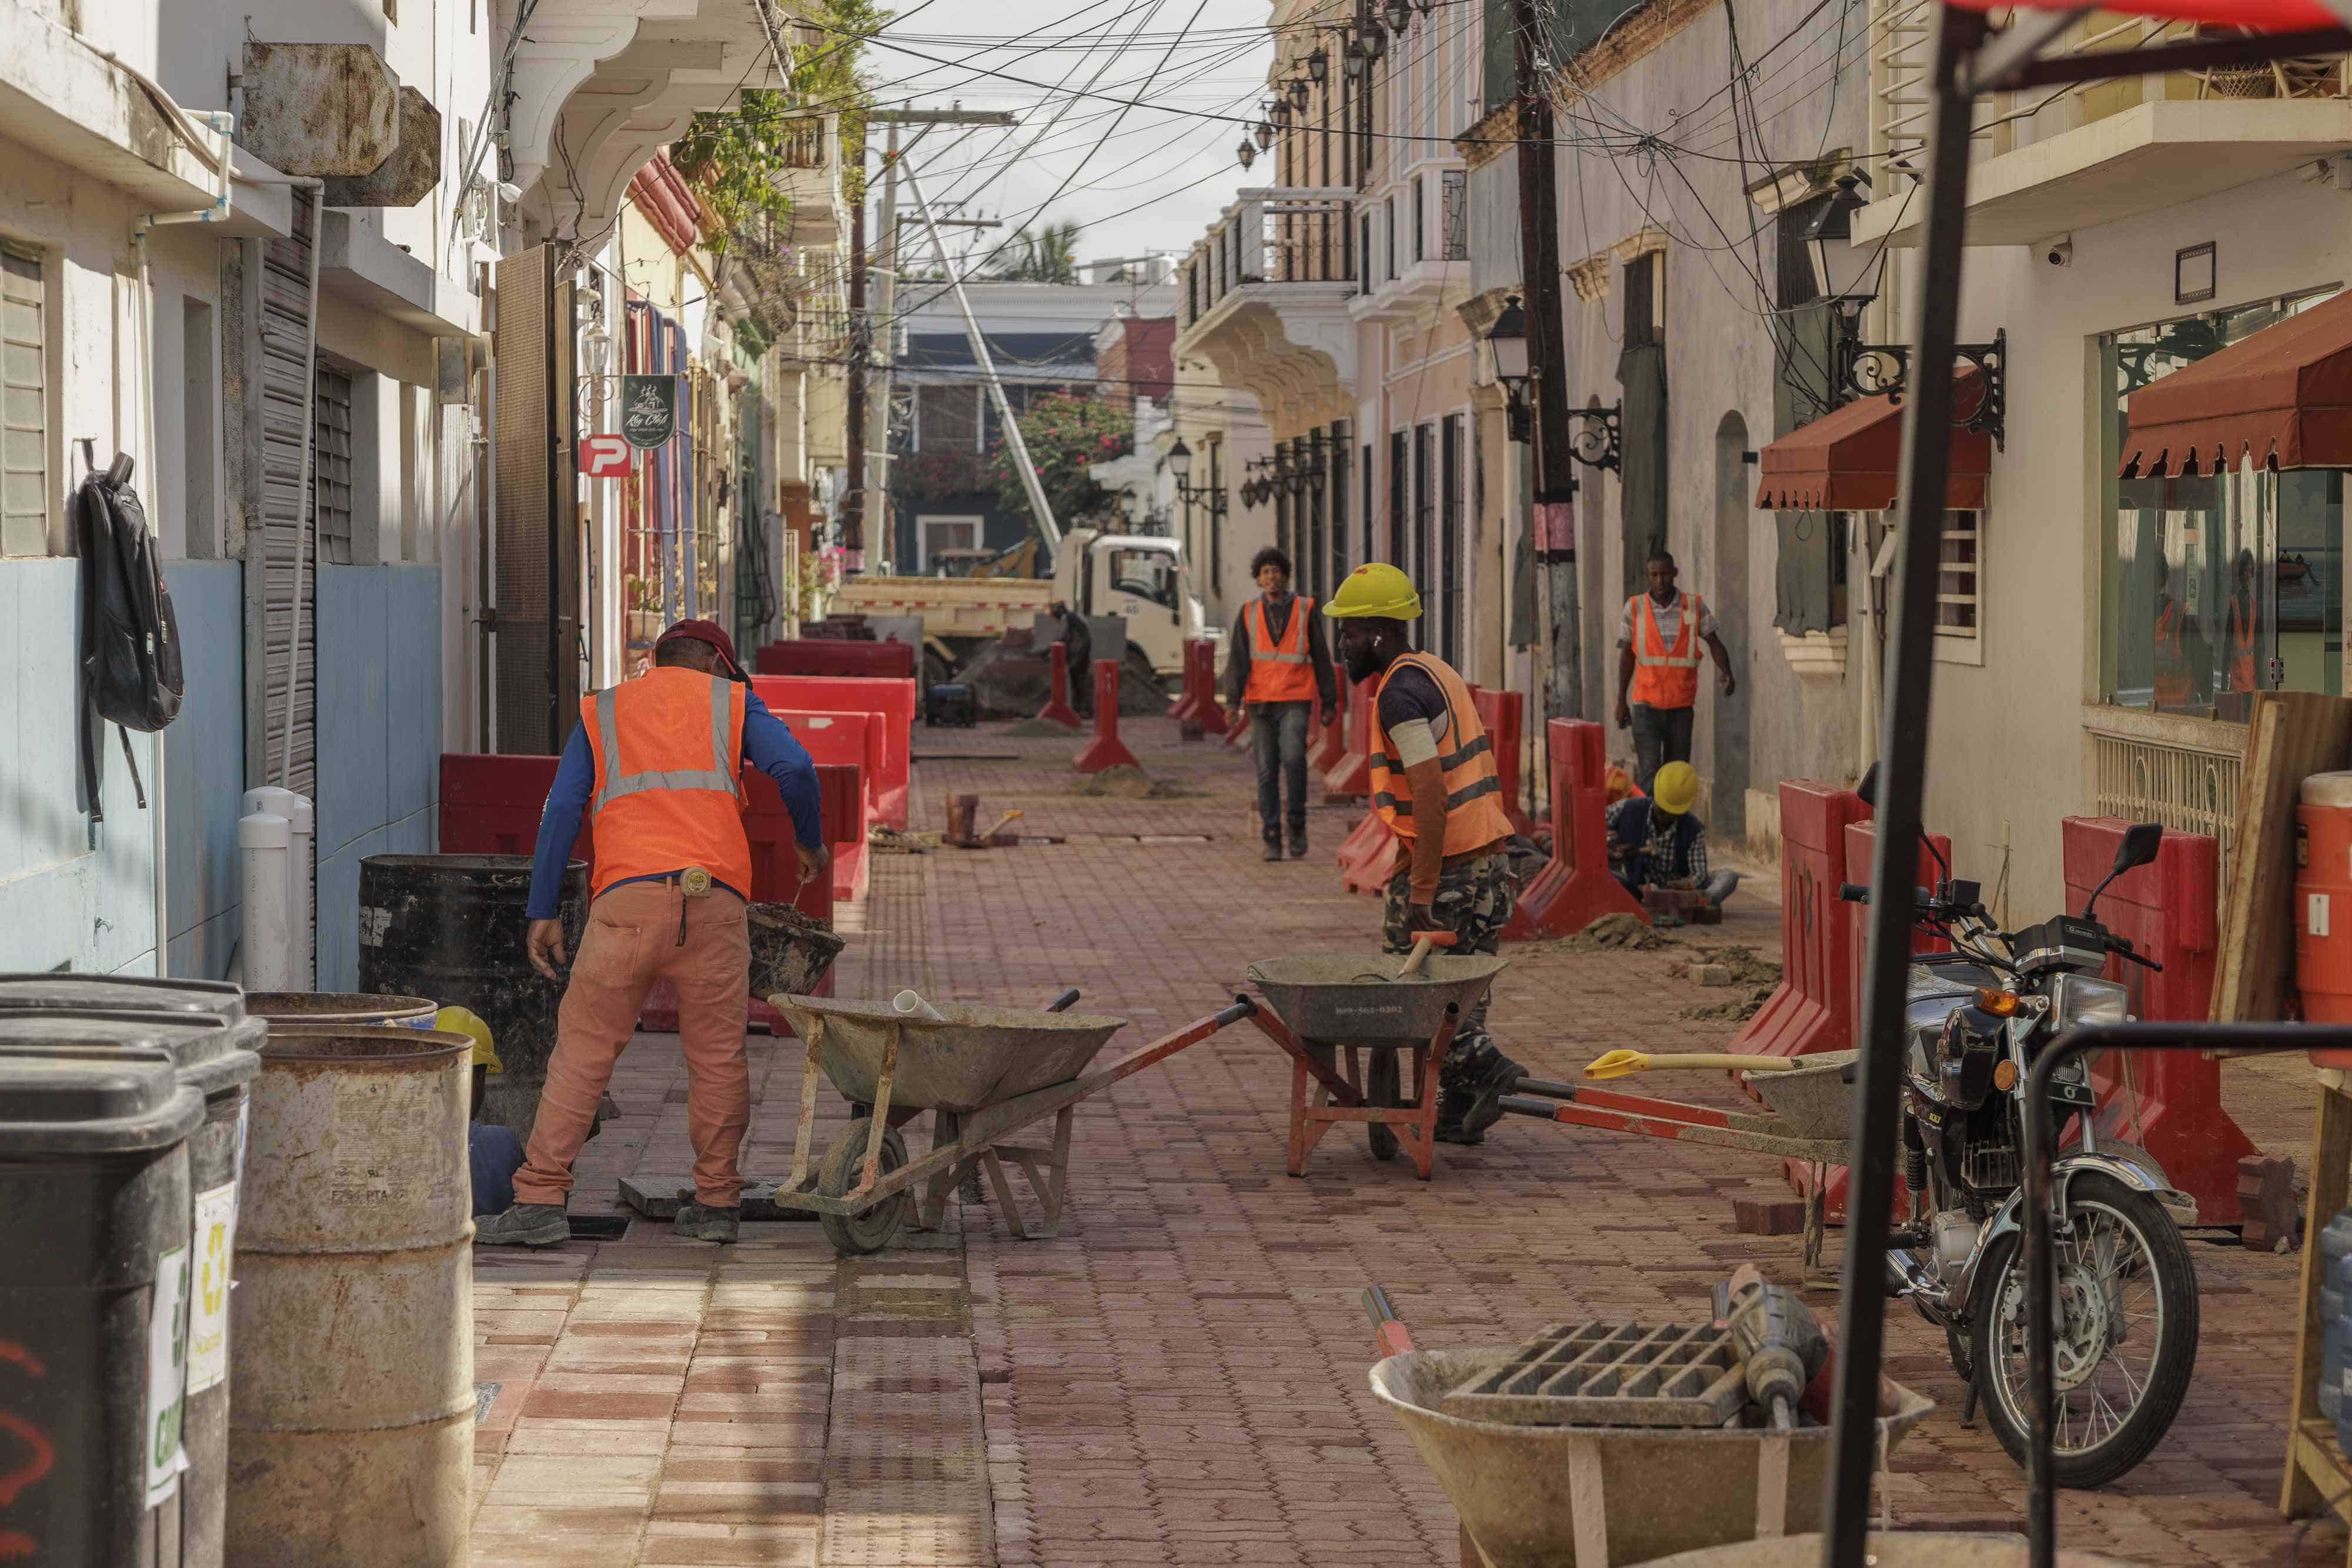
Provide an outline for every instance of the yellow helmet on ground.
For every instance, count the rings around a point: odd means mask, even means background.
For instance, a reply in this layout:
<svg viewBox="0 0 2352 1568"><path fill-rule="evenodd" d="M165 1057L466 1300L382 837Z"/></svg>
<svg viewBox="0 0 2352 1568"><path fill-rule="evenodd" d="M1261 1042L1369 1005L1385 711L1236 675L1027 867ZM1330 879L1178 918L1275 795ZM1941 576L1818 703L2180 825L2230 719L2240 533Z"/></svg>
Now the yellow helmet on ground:
<svg viewBox="0 0 2352 1568"><path fill-rule="evenodd" d="M1422 614L1421 600L1409 577L1395 566L1382 562L1371 562L1357 567L1341 583L1322 611L1328 616L1337 618L1380 618L1403 621L1417 618Z"/></svg>
<svg viewBox="0 0 2352 1568"><path fill-rule="evenodd" d="M1697 799L1699 780L1694 768L1688 762L1672 761L1658 768L1653 782L1652 797L1658 809L1666 813L1678 816L1691 810Z"/></svg>
<svg viewBox="0 0 2352 1568"><path fill-rule="evenodd" d="M496 1051L493 1034L487 1023L468 1009L452 1006L440 1009L436 1015L434 1026L436 1030L467 1035L474 1042L471 1061L473 1067L485 1068L493 1072L503 1072L502 1063Z"/></svg>

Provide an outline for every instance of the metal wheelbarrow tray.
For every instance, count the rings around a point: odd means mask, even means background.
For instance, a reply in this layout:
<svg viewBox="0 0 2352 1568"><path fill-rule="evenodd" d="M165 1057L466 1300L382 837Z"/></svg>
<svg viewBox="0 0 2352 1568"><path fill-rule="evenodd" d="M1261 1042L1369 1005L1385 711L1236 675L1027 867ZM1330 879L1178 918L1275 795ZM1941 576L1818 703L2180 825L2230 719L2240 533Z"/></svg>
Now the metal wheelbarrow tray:
<svg viewBox="0 0 2352 1568"><path fill-rule="evenodd" d="M1477 1004L1508 961L1496 956L1431 955L1412 977L1397 977L1402 955L1296 956L1252 964L1246 975L1276 1017L1258 1011L1253 1020L1293 1061L1286 1170L1302 1176L1309 1154L1335 1124L1363 1123L1374 1156L1384 1160L1409 1147L1420 1180L1433 1176L1438 1074L1462 1014ZM1399 1052L1410 1050L1412 1097L1406 1097Z"/></svg>
<svg viewBox="0 0 2352 1568"><path fill-rule="evenodd" d="M1077 998L1071 990L1047 1010L943 1003L937 1020L897 1013L889 1004L779 993L769 998L807 1044L792 1174L772 1196L777 1207L816 1213L828 1239L844 1253L872 1252L886 1245L912 1210L919 1226L937 1228L948 1197L969 1175L984 1170L1013 1233L1027 1237L1003 1164L1009 1159L1025 1173L1044 1210L1043 1235L1055 1234L1065 1196L1072 1122L1076 1103L1256 1011L1244 999L1108 1064L1086 1071L1126 1019L1056 1010ZM858 1111L825 1152L812 1181L811 1160L817 1085L822 1073ZM930 1150L910 1160L899 1126L927 1110L934 1115ZM1009 1135L1051 1115L1056 1120L1050 1146L1004 1143Z"/></svg>

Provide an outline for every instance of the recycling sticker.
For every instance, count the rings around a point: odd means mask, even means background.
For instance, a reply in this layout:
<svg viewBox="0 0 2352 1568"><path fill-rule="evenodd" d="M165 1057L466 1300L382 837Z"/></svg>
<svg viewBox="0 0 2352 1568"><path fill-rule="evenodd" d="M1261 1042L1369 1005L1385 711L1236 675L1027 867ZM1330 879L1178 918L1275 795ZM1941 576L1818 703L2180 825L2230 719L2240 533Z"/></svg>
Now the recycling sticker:
<svg viewBox="0 0 2352 1568"><path fill-rule="evenodd" d="M187 1392L193 1396L221 1384L226 1376L230 1288L236 1222L237 1185L233 1182L196 1194L194 1204L194 1293L191 1311L187 1354Z"/></svg>

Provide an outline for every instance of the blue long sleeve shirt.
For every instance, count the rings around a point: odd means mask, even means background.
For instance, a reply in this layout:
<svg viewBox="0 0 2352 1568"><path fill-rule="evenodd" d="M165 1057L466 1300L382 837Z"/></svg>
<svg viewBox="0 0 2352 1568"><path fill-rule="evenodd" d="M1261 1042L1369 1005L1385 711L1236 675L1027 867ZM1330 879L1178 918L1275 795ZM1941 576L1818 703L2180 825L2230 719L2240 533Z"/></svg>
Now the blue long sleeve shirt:
<svg viewBox="0 0 2352 1568"><path fill-rule="evenodd" d="M532 919L551 919L557 916L562 875L593 789L594 758L585 726L575 726L562 756L543 811L537 840L527 915ZM793 821L795 839L802 847L814 849L823 844L820 789L814 763L784 722L772 715L755 693L747 692L741 746L742 759L774 779ZM728 888L749 902L749 889ZM624 881L659 880L661 873Z"/></svg>

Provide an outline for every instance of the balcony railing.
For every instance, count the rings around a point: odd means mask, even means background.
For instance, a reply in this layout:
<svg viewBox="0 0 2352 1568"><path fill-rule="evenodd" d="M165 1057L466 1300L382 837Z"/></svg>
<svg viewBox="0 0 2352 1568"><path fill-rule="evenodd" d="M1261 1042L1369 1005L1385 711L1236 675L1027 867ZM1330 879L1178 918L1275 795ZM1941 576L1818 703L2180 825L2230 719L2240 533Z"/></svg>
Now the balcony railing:
<svg viewBox="0 0 2352 1568"><path fill-rule="evenodd" d="M1979 158L2004 154L2154 99L2231 99L2337 98L2352 96L2352 73L2345 55L2323 55L2263 65L2158 74L1987 95L1977 100L1974 154ZM1931 95L1927 85L1937 0L1880 0L1874 8L1881 37L1872 59L1873 138L1894 168L1922 170ZM2124 51L2200 36L2198 24L2095 11L2063 36L2064 50L2073 53Z"/></svg>
<svg viewBox="0 0 2352 1568"><path fill-rule="evenodd" d="M1183 267L1185 327L1192 327L1237 288L1265 285L1349 283L1355 271L1352 193L1336 189L1284 187L1244 190L1194 246Z"/></svg>

